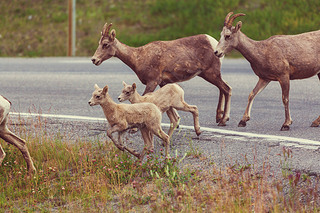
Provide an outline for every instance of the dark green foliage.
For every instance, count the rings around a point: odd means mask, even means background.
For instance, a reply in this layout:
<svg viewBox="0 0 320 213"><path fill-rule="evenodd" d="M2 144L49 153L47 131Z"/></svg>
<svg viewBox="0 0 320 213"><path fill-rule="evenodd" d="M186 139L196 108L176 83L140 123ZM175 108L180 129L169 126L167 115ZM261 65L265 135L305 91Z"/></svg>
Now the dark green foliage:
<svg viewBox="0 0 320 213"><path fill-rule="evenodd" d="M77 12L76 21L77 26L76 51L76 56L91 56L96 48L101 30L105 22L112 23L117 32L118 39L131 46L140 46L155 40L169 40L192 35L205 33L219 39L225 16L229 11L242 12L248 15L237 19L243 22L242 31L252 38L258 40L265 39L276 34L296 34L319 29L320 17L320 0L290 0L286 1L270 0L188 0L181 1L165 0L138 0L134 1L124 0L112 0L108 1L98 0L89 1L77 0L76 8ZM0 56L65 56L67 52L68 18L68 0L52 1L2 0L0 4L1 15L0 20Z"/></svg>

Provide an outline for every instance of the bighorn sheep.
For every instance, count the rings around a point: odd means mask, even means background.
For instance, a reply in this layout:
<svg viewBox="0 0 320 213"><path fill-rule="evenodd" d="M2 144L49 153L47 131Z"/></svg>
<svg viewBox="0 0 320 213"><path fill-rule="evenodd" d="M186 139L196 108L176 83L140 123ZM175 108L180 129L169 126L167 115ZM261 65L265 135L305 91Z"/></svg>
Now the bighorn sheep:
<svg viewBox="0 0 320 213"><path fill-rule="evenodd" d="M89 106L99 105L101 106L106 117L111 127L107 131L108 137L112 140L116 147L123 151L126 150L141 160L142 160L147 150L151 151L154 147L153 141L150 141L150 134L154 134L163 140L163 144L165 145L166 152L166 156L169 156L170 148L170 144L169 136L162 130L161 125L162 114L157 106L152 103L124 104L116 104L111 98L108 93L108 86L106 86L102 89L95 85L95 90L92 95L92 97L89 101ZM139 128L144 141L145 146L143 150L140 154L134 150L123 145L122 140L122 135L126 130L132 128ZM118 132L118 142L114 139L112 135L114 132Z"/></svg>
<svg viewBox="0 0 320 213"><path fill-rule="evenodd" d="M197 135L201 135L199 120L199 114L197 106L188 105L184 100L184 92L182 88L177 84L167 84L154 92L148 93L143 96L139 95L136 89L136 84L128 85L123 80L123 85L124 87L118 99L120 102L128 100L132 103L150 102L158 106L161 112L166 112L170 120L171 125L168 133L169 137L171 137L175 128L177 127L178 121L176 121L173 115L173 110L175 109L190 112L193 114L194 122L194 128Z"/></svg>
<svg viewBox="0 0 320 213"><path fill-rule="evenodd" d="M106 23L103 28L98 47L92 58L92 62L98 66L104 61L113 56L117 57L131 68L136 74L142 83L146 85L143 95L149 92L153 92L158 85L161 87L168 83L172 83L186 81L196 76L199 76L218 87L220 92L216 115L216 121L219 126L225 126L230 117L230 110L231 88L222 79L220 69L222 60L215 56L214 50L218 42L209 35L197 35L170 41L155 41L137 48L127 46L116 39L116 32L114 29L109 33L112 24L109 25Z"/></svg>
<svg viewBox="0 0 320 213"><path fill-rule="evenodd" d="M25 141L14 134L8 129L7 124L8 115L10 110L11 104L11 102L2 96L0 94L0 137L8 143L13 145L17 147L19 149L23 156L27 164L28 173L30 174L36 170L33 163L32 159L30 155ZM1 165L6 155L3 149L0 144L0 165Z"/></svg>
<svg viewBox="0 0 320 213"><path fill-rule="evenodd" d="M292 122L289 110L289 94L290 80L308 78L318 74L320 80L320 62L319 58L320 52L320 30L296 35L280 35L274 36L262 41L255 41L249 38L243 33L240 31L242 24L240 20L235 27L231 25L237 17L246 15L241 13L230 17L234 13L230 12L225 19L224 26L221 33L221 37L216 49L215 53L218 57L222 57L233 49L237 50L249 61L254 72L259 78L259 79L255 87L249 95L247 107L243 116L243 117L238 126L242 127L246 126L246 122L250 119L250 113L253 101L256 95L262 91L267 86L270 81L279 81L282 91L282 98L285 110L285 121L282 126L281 130L289 130L289 126Z"/></svg>

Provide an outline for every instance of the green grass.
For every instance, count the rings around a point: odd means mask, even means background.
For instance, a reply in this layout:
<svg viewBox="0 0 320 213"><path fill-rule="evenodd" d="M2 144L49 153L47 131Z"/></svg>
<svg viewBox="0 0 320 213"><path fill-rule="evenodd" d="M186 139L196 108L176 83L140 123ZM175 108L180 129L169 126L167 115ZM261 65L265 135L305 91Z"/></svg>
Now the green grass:
<svg viewBox="0 0 320 213"><path fill-rule="evenodd" d="M7 155L0 169L0 210L7 212L43 212L60 211L101 212L126 212L130 211L175 212L281 212L320 212L319 191L319 179L290 170L290 160L293 153L288 149L279 150L280 159L279 168L284 174L280 177L270 176L271 172L266 162L262 171L258 171L246 161L222 168L211 162L207 168L202 170L188 166L181 167L181 162L193 159L187 153L183 156L174 155L170 160L165 160L163 152L149 153L142 163L126 153L120 151L110 142L103 143L104 138L87 139L79 138L70 141L62 134L51 135L47 130L45 120L35 120L28 128L22 124L29 123L22 120L20 125L15 125L10 127L18 134L27 140L30 153L37 169L37 173L32 176L27 176L26 165L20 153L16 148L1 141ZM190 149L194 149L193 145Z"/></svg>
<svg viewBox="0 0 320 213"><path fill-rule="evenodd" d="M319 29L320 18L319 14L320 2L316 0L289 0L285 1L273 0L187 0L183 1L163 0L140 0L132 1L126 0L112 1L94 0L90 1L78 0L76 6L77 11L76 22L77 26L76 51L76 56L90 56L94 53L104 22L113 22L119 40L131 46L140 46L155 40L169 40L181 37L204 33L211 35L218 40L226 14L230 11L247 13L247 16L239 18L243 23L242 31L252 38L258 40L265 39L272 35L279 34L295 34ZM68 17L68 0L51 1L3 0L0 4L0 56L23 56L27 57L44 56L65 56L67 52Z"/></svg>

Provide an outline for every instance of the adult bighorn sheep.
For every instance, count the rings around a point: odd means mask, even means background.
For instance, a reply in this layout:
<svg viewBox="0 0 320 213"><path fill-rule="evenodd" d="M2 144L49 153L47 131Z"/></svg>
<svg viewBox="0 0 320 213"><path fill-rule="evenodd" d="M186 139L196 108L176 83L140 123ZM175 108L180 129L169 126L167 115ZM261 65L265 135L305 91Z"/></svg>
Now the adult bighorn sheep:
<svg viewBox="0 0 320 213"><path fill-rule="evenodd" d="M32 159L30 155L25 141L17 136L8 129L7 125L8 115L10 110L11 104L11 102L7 99L0 95L0 137L8 143L13 145L19 149L23 156L27 164L28 173L30 174L36 170L33 163ZM0 165L1 165L6 155L3 149L0 144Z"/></svg>
<svg viewBox="0 0 320 213"><path fill-rule="evenodd" d="M142 83L146 85L143 95L154 90L159 84L160 88L168 83L172 83L186 81L196 76L199 76L218 87L220 92L216 115L216 121L219 126L225 126L230 117L230 110L231 88L222 80L220 71L221 65L221 59L215 56L214 50L218 42L210 36L205 34L192 36L170 41L155 41L140 47L134 48L121 43L116 37L116 32L113 28L109 34L109 31L112 25L106 23L103 28L98 47L92 58L92 62L98 66L104 61L113 56L117 57L131 68L136 74Z"/></svg>
<svg viewBox="0 0 320 213"><path fill-rule="evenodd" d="M320 30L294 35L276 35L262 41L256 41L249 38L243 33L240 31L242 24L240 20L236 26L232 26L233 21L240 16L246 15L241 13L232 16L233 12L229 12L225 19L224 26L221 33L221 37L216 49L215 53L218 57L222 57L233 49L237 50L249 61L254 72L259 78L259 79L255 87L249 95L247 107L241 121L240 121L238 126L242 127L246 126L246 122L250 119L250 113L253 101L256 95L262 91L269 83L271 81L279 81L282 91L282 98L285 110L285 121L282 126L281 130L289 130L289 126L292 122L289 109L289 94L290 80L308 78L318 74L320 80L320 62L319 58L320 54ZM316 120L312 126L316 126Z"/></svg>
<svg viewBox="0 0 320 213"><path fill-rule="evenodd" d="M163 140L166 150L166 156L169 156L170 152L170 140L168 135L162 130L161 125L162 114L158 107L152 103L123 104L116 104L111 98L108 93L108 86L106 85L103 89L96 85L94 87L95 89L90 100L88 102L90 106L99 105L101 106L110 126L110 127L107 131L108 136L113 142L117 148L123 151L126 150L141 160L142 160L147 150L149 151L153 151L154 145L153 141L150 136L152 134L156 135ZM122 142L122 135L126 130L132 128L139 128L143 139L145 147L141 153L139 153L133 149L125 146ZM114 132L118 132L118 141L116 141L112 135Z"/></svg>

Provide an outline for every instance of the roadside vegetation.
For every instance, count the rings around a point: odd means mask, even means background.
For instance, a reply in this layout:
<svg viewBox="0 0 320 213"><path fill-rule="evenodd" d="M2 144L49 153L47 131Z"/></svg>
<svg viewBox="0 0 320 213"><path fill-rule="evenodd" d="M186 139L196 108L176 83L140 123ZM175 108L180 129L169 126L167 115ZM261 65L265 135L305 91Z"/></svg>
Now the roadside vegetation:
<svg viewBox="0 0 320 213"><path fill-rule="evenodd" d="M303 0L299 1L293 0L280 1L276 0L186 0L182 1L162 0L112 0L108 1L102 0L76 0L76 23L77 27L76 36L76 56L92 56L96 48L101 30L105 22L112 23L117 32L117 37L124 43L134 46L140 46L154 40L169 40L201 33L206 33L219 40L225 16L230 11L247 13L246 17L240 17L244 24L242 30L248 36L258 40L265 39L272 35L279 34L295 34L308 31L319 30L320 16L319 17L320 0ZM27 57L48 56L67 56L68 8L68 0L38 0L34 1L20 0L1 0L0 5L0 56L8 56L12 57L19 56Z"/></svg>
<svg viewBox="0 0 320 213"><path fill-rule="evenodd" d="M274 172L269 170L268 162L266 162L263 171L257 171L254 165L247 163L230 165L224 168L219 167L212 161L206 170L189 167L182 167L181 163L191 158L205 159L198 150L194 155L194 147L190 143L190 151L182 156L175 155L170 159L166 161L162 152L150 153L142 163L126 153L122 153L110 142L104 143L105 138L85 139L76 137L73 141L66 140L66 136L59 133L50 134L46 127L46 120L42 118L35 119L31 122L21 119L10 126L15 132L27 140L30 153L33 158L37 171L33 176L28 176L26 172L26 165L19 151L14 147L1 142L7 155L0 169L0 210L6 212L49 212L53 211L88 212L200 212L320 212L319 185L319 178L298 172L291 171L290 164L292 153L290 149L284 148L278 152L282 159L279 163L280 177L273 176ZM27 131L25 123L30 123Z"/></svg>

